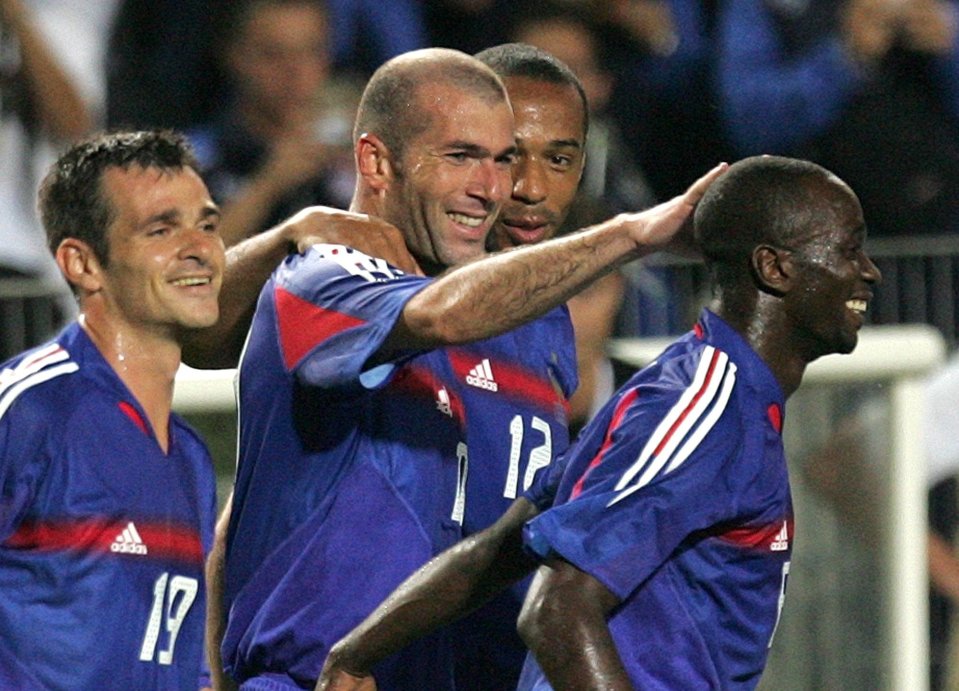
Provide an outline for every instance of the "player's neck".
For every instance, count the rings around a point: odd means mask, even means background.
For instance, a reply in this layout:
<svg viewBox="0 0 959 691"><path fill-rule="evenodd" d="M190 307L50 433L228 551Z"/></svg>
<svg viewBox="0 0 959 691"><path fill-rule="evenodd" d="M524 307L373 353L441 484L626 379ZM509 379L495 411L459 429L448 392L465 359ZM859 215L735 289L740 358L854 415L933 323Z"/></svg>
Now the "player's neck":
<svg viewBox="0 0 959 691"><path fill-rule="evenodd" d="M80 323L100 352L114 370L145 412L159 444L165 453L169 445L169 421L175 376L180 363L180 345L168 335L138 330L124 323L98 317L96 313L83 312L80 317Z"/></svg>
<svg viewBox="0 0 959 691"><path fill-rule="evenodd" d="M781 306L774 304L772 299L765 299L761 297L751 304L735 303L731 306L726 302L720 301L711 306L717 314L740 334L767 365L780 385L784 396L788 398L799 386L809 360L796 346L796 339L791 337L791 331L785 322L786 318Z"/></svg>

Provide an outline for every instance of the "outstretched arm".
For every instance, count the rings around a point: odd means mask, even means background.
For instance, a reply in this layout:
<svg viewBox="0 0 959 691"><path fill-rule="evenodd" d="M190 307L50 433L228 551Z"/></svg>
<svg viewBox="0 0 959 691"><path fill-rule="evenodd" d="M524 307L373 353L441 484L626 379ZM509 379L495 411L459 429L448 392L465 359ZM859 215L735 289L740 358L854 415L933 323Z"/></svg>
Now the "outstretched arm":
<svg viewBox="0 0 959 691"><path fill-rule="evenodd" d="M683 194L643 212L622 214L576 234L503 252L448 272L411 298L391 336L389 346L397 349L434 347L484 339L506 332L543 314L562 303L593 281L627 262L662 249L674 249L685 235L693 210L711 183L725 171L726 165L721 164L699 179Z"/></svg>
<svg viewBox="0 0 959 691"><path fill-rule="evenodd" d="M421 273L415 261L407 251L402 235L394 226L375 217L326 207L316 206L306 208L274 228L231 247L227 253L227 263L220 295L220 315L216 325L184 334L183 361L190 366L200 368L227 368L236 366L252 317L260 290L278 264L291 252L302 250L314 243L342 244L356 248L369 255L382 258L407 273Z"/></svg>
<svg viewBox="0 0 959 691"><path fill-rule="evenodd" d="M620 658L607 624L608 615L620 602L619 598L593 577L563 559L555 558L540 567L530 587L519 620L519 632L553 687L557 689L601 689L605 691L631 691L633 687Z"/></svg>
<svg viewBox="0 0 959 691"><path fill-rule="evenodd" d="M535 506L524 497L514 502L505 514L489 528L464 540L432 560L407 579L367 618L332 648L316 686L316 691L338 691L374 689L369 670L379 662L412 642L465 615L508 586L532 571L537 563L522 550L522 529L524 524L537 513Z"/></svg>

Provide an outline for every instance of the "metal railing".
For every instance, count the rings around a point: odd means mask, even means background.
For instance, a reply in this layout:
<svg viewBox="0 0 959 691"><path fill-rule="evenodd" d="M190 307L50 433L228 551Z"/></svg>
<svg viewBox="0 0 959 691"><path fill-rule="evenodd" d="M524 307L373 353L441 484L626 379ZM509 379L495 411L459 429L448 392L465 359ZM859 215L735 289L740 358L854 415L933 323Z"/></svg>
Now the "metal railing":
<svg viewBox="0 0 959 691"><path fill-rule="evenodd" d="M939 329L951 349L959 345L959 236L874 239L867 243L868 252L883 273L883 281L875 290L875 298L868 314L868 323L876 325L907 324L929 324ZM630 285L620 326L621 336L653 336L676 335L688 330L701 306L709 300L708 277L702 264L658 254L646 262L632 265L626 270Z"/></svg>
<svg viewBox="0 0 959 691"><path fill-rule="evenodd" d="M47 280L19 279L0 279L0 363L17 354L48 339L56 333L71 315L67 307L69 298L65 296L64 287Z"/></svg>

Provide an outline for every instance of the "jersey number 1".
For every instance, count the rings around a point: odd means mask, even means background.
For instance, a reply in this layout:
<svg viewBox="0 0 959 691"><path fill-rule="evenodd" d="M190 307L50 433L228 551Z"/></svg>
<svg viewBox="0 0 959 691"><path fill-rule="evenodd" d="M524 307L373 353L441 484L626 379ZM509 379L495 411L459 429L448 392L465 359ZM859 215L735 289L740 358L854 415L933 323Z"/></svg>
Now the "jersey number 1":
<svg viewBox="0 0 959 691"><path fill-rule="evenodd" d="M153 603L139 657L140 661L151 662L156 655L156 661L162 665L169 665L173 662L174 648L179 631L196 597L198 590L198 579L175 575L171 579L169 573L165 572L155 580L153 591ZM165 630L169 633L166 648L156 652L161 626L165 620Z"/></svg>
<svg viewBox="0 0 959 691"><path fill-rule="evenodd" d="M537 471L549 465L552 458L552 448L551 429L548 422L534 415L531 420L531 430L543 434L543 442L530 450L525 473L523 479L522 490L527 489L531 484ZM509 465L503 496L514 500L517 496L519 481L519 470L524 438L526 431L522 416L516 414L511 421L509 430L511 442Z"/></svg>

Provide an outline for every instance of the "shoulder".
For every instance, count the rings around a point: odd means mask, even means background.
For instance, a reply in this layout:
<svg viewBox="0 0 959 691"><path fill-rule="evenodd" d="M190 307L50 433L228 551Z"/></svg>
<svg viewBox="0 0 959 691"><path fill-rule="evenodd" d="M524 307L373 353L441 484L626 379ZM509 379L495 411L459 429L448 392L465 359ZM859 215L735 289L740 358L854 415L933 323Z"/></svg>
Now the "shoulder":
<svg viewBox="0 0 959 691"><path fill-rule="evenodd" d="M72 376L80 370L80 365L61 344L54 342L30 351L4 364L0 372L0 420L18 415L28 420L41 420L47 416L55 417L62 422L64 414L79 394L76 377Z"/></svg>
<svg viewBox="0 0 959 691"><path fill-rule="evenodd" d="M291 255L277 269L273 277L276 287L307 299L324 294L329 295L373 291L381 293L405 289L418 290L432 279L406 274L381 258L373 257L351 247L333 244L315 244L302 254Z"/></svg>

